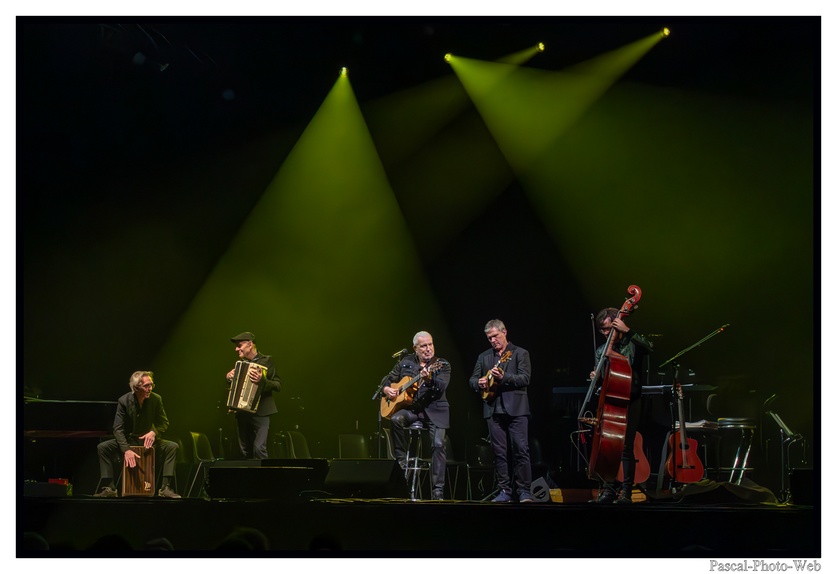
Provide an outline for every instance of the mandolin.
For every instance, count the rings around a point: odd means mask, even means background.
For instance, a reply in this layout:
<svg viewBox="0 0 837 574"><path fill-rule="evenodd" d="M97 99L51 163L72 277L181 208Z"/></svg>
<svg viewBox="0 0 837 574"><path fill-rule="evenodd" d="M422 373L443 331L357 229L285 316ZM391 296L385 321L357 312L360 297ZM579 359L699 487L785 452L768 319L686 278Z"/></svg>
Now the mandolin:
<svg viewBox="0 0 837 574"><path fill-rule="evenodd" d="M683 395L680 383L674 382L673 389L676 394L680 427L669 439L669 453L665 464L666 473L679 483L693 483L702 480L704 473L704 468L697 452L697 441L687 437L683 409Z"/></svg>
<svg viewBox="0 0 837 574"><path fill-rule="evenodd" d="M421 372L413 377L405 376L397 383L392 384L391 387L397 389L398 393L395 397L391 399L384 395L381 400L380 409L381 416L389 420L393 414L402 409L411 405L418 390L423 384L426 379L422 379ZM438 360L426 368L428 373L432 374L445 366L449 365L445 360Z"/></svg>
<svg viewBox="0 0 837 574"><path fill-rule="evenodd" d="M496 397L497 388L499 384L495 380L493 375L490 369L485 376L487 380L487 386L481 393L482 398L485 402L489 403L493 402ZM497 368L502 364L510 361L512 355L512 351L506 351L500 358L494 366L493 368Z"/></svg>

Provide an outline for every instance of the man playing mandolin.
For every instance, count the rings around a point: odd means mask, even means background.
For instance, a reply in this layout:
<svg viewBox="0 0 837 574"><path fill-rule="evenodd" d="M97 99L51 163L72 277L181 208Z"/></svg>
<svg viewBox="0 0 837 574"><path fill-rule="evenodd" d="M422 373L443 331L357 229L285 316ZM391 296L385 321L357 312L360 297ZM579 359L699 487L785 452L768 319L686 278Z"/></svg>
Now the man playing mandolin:
<svg viewBox="0 0 837 574"><path fill-rule="evenodd" d="M640 417L641 403L641 378L644 371L642 367L643 359L653 348L653 343L629 327L619 316L619 310L615 308L605 308L598 313L595 320L601 334L608 338L612 330L616 331L613 349L626 358L632 369L632 380L629 405L626 412L626 423L624 443L622 453L621 468L622 482L616 481L602 485L598 497L592 502L605 503L631 503L631 496L637 461L634 452L634 444ZM596 349L596 363L598 364L607 347L607 342ZM594 370L590 375L591 381L595 374Z"/></svg>
<svg viewBox="0 0 837 574"><path fill-rule="evenodd" d="M528 351L509 342L503 321L495 319L486 324L484 332L492 347L479 355L469 382L471 388L483 397L483 415L487 421L494 457L496 478L500 491L492 502L504 503L513 501L512 484L509 472L509 463L511 458L514 471L514 483L519 503L535 502L531 492L532 473L529 454L528 431L530 410L527 389L530 383L531 367Z"/></svg>
<svg viewBox="0 0 837 574"><path fill-rule="evenodd" d="M415 353L404 356L385 378L386 384L383 388L384 398L393 401L399 400L399 391L409 396L409 401L403 401L405 406L396 411L390 418L393 447L396 459L403 469L407 464L408 428L420 419L429 430L431 445L431 466L432 500L440 500L444 498L444 490L446 466L445 437L446 431L449 427L449 405L445 392L450 380L451 369L448 362L436 356L432 337L427 331L420 331L413 337L413 346ZM409 381L417 379L405 393L401 388L401 381Z"/></svg>

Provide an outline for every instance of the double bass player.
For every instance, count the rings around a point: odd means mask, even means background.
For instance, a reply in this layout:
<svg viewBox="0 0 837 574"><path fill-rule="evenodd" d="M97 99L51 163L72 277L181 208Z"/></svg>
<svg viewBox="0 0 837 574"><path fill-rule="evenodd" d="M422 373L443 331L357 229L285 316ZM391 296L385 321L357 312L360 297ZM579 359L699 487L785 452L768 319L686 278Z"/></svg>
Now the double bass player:
<svg viewBox="0 0 837 574"><path fill-rule="evenodd" d="M653 350L653 344L646 338L629 327L620 316L620 311L615 308L604 308L596 315L595 322L601 334L608 338L615 330L612 349L624 357L631 367L632 377L630 388L630 398L627 408L625 433L621 459L622 481L602 482L597 498L591 501L597 503L630 503L636 464L634 452L634 444L640 417L641 404L642 364L645 355ZM603 354L607 351L607 342L596 349L596 364L599 364ZM591 379L595 376L595 370L589 374Z"/></svg>

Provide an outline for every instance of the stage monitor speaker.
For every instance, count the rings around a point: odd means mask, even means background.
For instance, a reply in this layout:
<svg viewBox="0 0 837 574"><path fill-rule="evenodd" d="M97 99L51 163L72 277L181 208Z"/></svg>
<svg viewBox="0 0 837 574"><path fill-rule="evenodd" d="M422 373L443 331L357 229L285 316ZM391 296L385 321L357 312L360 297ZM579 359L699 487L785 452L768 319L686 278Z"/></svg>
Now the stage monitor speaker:
<svg viewBox="0 0 837 574"><path fill-rule="evenodd" d="M317 459L313 458L307 459L297 459L262 459L260 463L262 467L281 467L304 468L312 470L318 476L322 476L323 482L328 472L329 465L327 459Z"/></svg>
<svg viewBox="0 0 837 574"><path fill-rule="evenodd" d="M291 460L287 466L263 466L261 461L238 461L245 464L231 465L232 461L226 461L222 464L215 463L209 469L207 492L213 498L258 499L267 499L297 501L305 499L303 493L310 491L323 491L327 465L325 460L318 464L311 464L312 459L303 464L295 464L303 461Z"/></svg>
<svg viewBox="0 0 837 574"><path fill-rule="evenodd" d="M249 467L255 467L262 466L262 461L257 459L239 460L224 460L220 459L212 462L207 465L207 468L214 467L234 468Z"/></svg>
<svg viewBox="0 0 837 574"><path fill-rule="evenodd" d="M333 496L343 498L407 498L409 493L403 470L399 466L396 461L389 459L334 459L331 463L328 474L325 480L325 491Z"/></svg>
<svg viewBox="0 0 837 574"><path fill-rule="evenodd" d="M550 502L551 500L549 484L547 482L545 478L542 477L535 480L531 483L531 493L537 502Z"/></svg>

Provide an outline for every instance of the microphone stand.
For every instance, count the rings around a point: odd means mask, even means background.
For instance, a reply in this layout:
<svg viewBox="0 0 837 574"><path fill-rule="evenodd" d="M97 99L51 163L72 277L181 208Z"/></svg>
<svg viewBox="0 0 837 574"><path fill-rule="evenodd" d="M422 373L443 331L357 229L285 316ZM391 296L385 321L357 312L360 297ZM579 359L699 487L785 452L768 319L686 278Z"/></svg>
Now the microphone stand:
<svg viewBox="0 0 837 574"><path fill-rule="evenodd" d="M381 455L382 427L382 415L379 407L377 415L377 437L378 449L377 453L379 458L383 458ZM388 381L389 374L384 376L372 398L373 401L380 400L383 396L383 389L386 385ZM392 355L392 358L396 359L396 363L409 353L406 348L401 350Z"/></svg>
<svg viewBox="0 0 837 574"><path fill-rule="evenodd" d="M382 419L380 407L377 411L377 429L376 433L377 437L377 458L382 458L381 453L381 449L382 445L381 441L382 433ZM383 390L388 380L388 376L385 376L382 380L375 393L372 398L373 401L380 400L383 394Z"/></svg>
<svg viewBox="0 0 837 574"><path fill-rule="evenodd" d="M680 357L712 338L730 326L730 324L725 324L720 327L700 340L680 351L676 354L659 365L658 370L672 363L674 371L674 375L670 399L670 405L671 426L670 437L676 437L676 426L677 412L675 406L675 389L678 383L679 370L681 365L675 361ZM672 476L669 488L673 492L677 483L676 476ZM681 432L685 432L685 421L679 421L682 426ZM664 467L666 458L664 455L661 461L661 469ZM658 485L662 484L660 479L663 477L658 477ZM670 455L674 458L674 452ZM681 386L681 393L683 387Z"/></svg>
<svg viewBox="0 0 837 574"><path fill-rule="evenodd" d="M725 324L714 331L702 339L682 350L672 357L659 365L658 369L662 368L671 362L707 341L723 331L731 324Z"/></svg>

